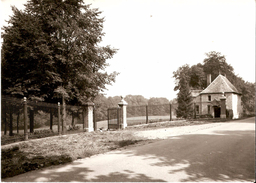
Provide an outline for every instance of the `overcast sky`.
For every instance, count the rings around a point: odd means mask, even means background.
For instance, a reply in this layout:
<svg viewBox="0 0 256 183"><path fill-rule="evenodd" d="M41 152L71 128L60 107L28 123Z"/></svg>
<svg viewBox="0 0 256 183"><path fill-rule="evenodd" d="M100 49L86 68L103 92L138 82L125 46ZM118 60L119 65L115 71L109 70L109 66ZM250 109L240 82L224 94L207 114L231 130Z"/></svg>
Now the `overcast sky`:
<svg viewBox="0 0 256 183"><path fill-rule="evenodd" d="M111 72L116 71L120 73L116 78L116 82L105 91L106 96L126 95L130 94L135 95L142 95L147 98L154 97L165 97L171 100L177 96L173 89L175 85L173 74L179 67L185 64L193 65L198 63L202 63L206 57L205 53L212 51L216 51L226 56L227 63L232 65L235 73L246 81L255 82L255 0L106 0L90 0L84 2L92 5L93 8L99 8L105 18L104 29L106 35L103 40L102 45L109 45L120 50L112 59L108 60L110 65L106 71ZM23 8L22 4L26 3L26 0L1 0L1 25L12 13L10 5L14 5L19 9Z"/></svg>

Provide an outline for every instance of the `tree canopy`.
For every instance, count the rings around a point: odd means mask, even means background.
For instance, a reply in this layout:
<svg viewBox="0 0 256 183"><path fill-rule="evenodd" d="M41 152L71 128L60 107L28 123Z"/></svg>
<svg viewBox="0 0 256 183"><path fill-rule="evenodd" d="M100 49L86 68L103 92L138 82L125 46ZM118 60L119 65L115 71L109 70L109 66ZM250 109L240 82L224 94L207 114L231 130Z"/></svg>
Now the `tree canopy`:
<svg viewBox="0 0 256 183"><path fill-rule="evenodd" d="M108 46L98 46L104 36L103 25L104 19L100 17L101 12L97 9L91 9L89 5L85 5L82 0L30 0L25 6L25 10L22 11L12 6L13 15L8 22L10 24L2 29L5 31L2 34L3 39L2 52L2 94L11 95L21 97L25 96L31 99L35 99L43 101L52 102L64 97L70 104L80 103L81 104L94 99L97 94L105 89L105 85L108 85L115 81L116 72L109 74L103 70L108 66L106 60L112 58L117 50Z"/></svg>

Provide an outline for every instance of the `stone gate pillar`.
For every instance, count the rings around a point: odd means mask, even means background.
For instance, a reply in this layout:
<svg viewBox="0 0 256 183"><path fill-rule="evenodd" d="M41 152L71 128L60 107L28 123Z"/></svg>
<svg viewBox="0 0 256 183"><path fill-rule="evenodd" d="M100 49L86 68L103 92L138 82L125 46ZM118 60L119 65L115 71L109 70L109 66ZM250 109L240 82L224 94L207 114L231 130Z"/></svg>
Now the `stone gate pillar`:
<svg viewBox="0 0 256 183"><path fill-rule="evenodd" d="M226 118L226 97L224 96L224 92L223 94L220 98L221 108L221 113L220 117L222 118Z"/></svg>
<svg viewBox="0 0 256 183"><path fill-rule="evenodd" d="M93 113L94 103L90 103L92 102L85 104L83 110L83 129L87 132L95 131L94 130L93 117Z"/></svg>
<svg viewBox="0 0 256 183"><path fill-rule="evenodd" d="M122 129L125 129L127 126L127 115L126 108L128 104L127 103L123 98L122 96L121 99L120 103L118 103L118 104L121 109L122 123Z"/></svg>

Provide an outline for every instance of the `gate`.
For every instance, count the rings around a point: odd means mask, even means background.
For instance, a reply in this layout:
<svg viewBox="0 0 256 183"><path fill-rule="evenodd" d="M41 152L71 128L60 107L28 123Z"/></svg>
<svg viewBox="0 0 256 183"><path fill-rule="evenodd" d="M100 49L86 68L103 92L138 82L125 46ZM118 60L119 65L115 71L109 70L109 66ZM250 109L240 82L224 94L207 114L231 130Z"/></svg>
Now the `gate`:
<svg viewBox="0 0 256 183"><path fill-rule="evenodd" d="M109 108L108 111L108 130L113 129L121 129L122 123L122 117L121 108L119 107L115 107L117 108Z"/></svg>

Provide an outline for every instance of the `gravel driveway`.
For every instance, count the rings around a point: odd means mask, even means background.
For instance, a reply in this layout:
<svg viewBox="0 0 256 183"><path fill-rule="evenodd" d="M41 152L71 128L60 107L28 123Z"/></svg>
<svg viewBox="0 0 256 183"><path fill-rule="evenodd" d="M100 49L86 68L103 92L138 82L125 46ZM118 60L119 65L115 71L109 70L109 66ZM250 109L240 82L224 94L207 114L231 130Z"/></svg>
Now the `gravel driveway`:
<svg viewBox="0 0 256 183"><path fill-rule="evenodd" d="M222 122L218 123L214 123L198 125L187 126L173 127L157 129L153 130L139 131L134 133L136 136L143 137L150 139L167 139L171 137L176 136L193 133L194 132L205 129L211 128L225 124L223 123L225 122Z"/></svg>

